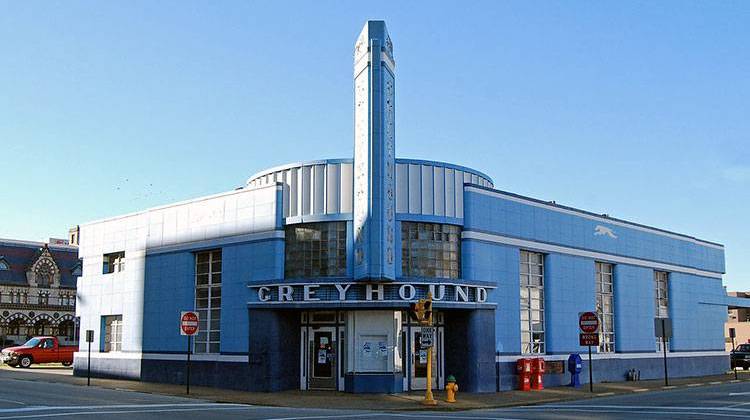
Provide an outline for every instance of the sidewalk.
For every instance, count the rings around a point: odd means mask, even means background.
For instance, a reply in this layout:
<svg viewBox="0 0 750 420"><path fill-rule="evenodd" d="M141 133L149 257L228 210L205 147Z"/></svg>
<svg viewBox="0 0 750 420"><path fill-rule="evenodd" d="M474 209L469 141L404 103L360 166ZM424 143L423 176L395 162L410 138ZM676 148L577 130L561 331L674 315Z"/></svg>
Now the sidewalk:
<svg viewBox="0 0 750 420"><path fill-rule="evenodd" d="M654 392L677 388L704 386L735 381L733 373L706 377L670 379L670 387L664 387L664 379L633 382L603 383L594 385L594 394L590 393L587 384L577 389L558 387L533 392L507 391L496 393L457 393L458 403L450 404L444 402L444 391L434 391L439 406L425 407L420 404L425 392L413 392L393 395L381 394L353 394L330 391L287 391L271 393L246 392L191 386L191 397L209 401L258 405L306 408L350 409L387 411L392 410L460 410L493 408L558 402L640 392ZM86 386L86 379L65 374L66 370L42 367L26 369L15 369L3 365L0 369L0 376L9 379L63 383ZM92 386L103 388L178 396L185 396L185 386L122 380L91 378ZM750 381L750 372L739 372L739 381Z"/></svg>

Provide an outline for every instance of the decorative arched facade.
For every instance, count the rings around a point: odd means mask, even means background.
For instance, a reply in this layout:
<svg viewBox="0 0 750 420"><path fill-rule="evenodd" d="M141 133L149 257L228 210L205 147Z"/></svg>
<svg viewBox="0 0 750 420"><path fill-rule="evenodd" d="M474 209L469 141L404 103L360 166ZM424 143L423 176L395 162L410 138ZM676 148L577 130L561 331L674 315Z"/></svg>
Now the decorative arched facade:
<svg viewBox="0 0 750 420"><path fill-rule="evenodd" d="M39 335L56 335L63 342L73 343L76 339L77 323L75 316L76 282L77 276L81 274L81 267L77 257L77 247L21 241L0 240L0 258L3 262L0 272L0 347L24 343L28 338Z"/></svg>

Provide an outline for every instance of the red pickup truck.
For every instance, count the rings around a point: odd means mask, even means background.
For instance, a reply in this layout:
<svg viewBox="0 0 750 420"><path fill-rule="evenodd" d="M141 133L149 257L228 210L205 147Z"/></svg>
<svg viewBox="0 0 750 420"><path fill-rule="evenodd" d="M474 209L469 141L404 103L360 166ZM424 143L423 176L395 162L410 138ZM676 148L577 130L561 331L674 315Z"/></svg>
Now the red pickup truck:
<svg viewBox="0 0 750 420"><path fill-rule="evenodd" d="M57 338L53 336L40 336L29 339L24 345L5 348L0 355L1 360L10 366L27 368L35 363L61 363L65 366L70 366L73 362L73 354L77 350L77 346L68 346L60 345Z"/></svg>

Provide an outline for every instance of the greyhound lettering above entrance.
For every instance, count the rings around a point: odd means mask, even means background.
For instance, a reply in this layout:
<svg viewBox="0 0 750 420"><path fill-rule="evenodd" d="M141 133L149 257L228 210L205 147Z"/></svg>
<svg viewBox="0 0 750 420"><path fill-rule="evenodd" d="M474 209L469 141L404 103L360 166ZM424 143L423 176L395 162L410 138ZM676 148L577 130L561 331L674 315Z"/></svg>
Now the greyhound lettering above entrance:
<svg viewBox="0 0 750 420"><path fill-rule="evenodd" d="M489 294L495 287L460 284L408 283L358 283L301 283L253 285L247 286L256 290L256 299L249 302L249 304L276 303L339 302L387 302L410 301L424 297L431 292L434 301L455 304L480 304L487 303Z"/></svg>

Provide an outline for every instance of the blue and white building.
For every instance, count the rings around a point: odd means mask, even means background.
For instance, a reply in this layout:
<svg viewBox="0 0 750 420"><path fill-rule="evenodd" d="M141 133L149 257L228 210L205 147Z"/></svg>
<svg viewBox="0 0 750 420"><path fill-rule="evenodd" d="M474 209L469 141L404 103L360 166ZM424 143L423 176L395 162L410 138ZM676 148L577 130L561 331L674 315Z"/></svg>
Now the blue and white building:
<svg viewBox="0 0 750 420"><path fill-rule="evenodd" d="M671 317L674 333L667 352L672 376L720 373L730 367L722 333L728 306L746 306L746 300L727 297L722 282L725 249L718 243L502 191L485 173L456 164L395 158L395 66L393 46L383 21L368 21L356 42L354 54L354 158L301 162L270 169L250 177L243 188L80 225L80 255L83 261L76 308L81 331L95 330L91 367L95 375L182 384L187 345L178 328L180 310L197 310L200 315L200 331L193 344L193 384L257 391L296 389L328 389L355 392L398 392L425 388L427 369L418 326L407 315L408 304L433 292L436 326L434 376L440 388L451 373L466 391L493 391L515 387L514 361L522 357L543 357L551 362L587 350L578 344L578 312L597 311L602 322L601 343L594 353L595 381L624 380L628 369L639 369L643 379L662 375L661 348L654 336L654 317ZM75 364L77 375L86 372L86 344L83 336ZM566 376L555 372L545 376L547 384L562 384Z"/></svg>

